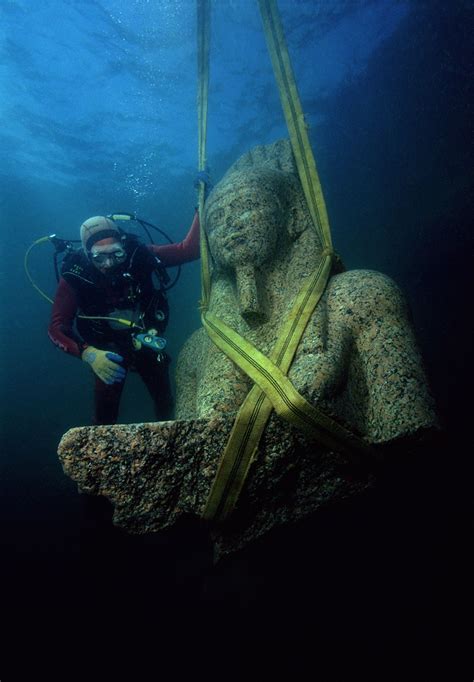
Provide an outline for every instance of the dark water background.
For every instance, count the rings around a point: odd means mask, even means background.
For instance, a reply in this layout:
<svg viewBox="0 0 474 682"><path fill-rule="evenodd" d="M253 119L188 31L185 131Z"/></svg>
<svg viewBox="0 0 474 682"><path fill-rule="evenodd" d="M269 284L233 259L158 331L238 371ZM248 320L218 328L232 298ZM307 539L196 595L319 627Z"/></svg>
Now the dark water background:
<svg viewBox="0 0 474 682"><path fill-rule="evenodd" d="M465 661L467 633L461 617L469 602L470 491L469 438L472 403L472 77L472 2L417 2L400 3L343 2L317 9L316 3L283 4L282 10L295 63L336 245L348 268L372 268L392 276L405 291L444 430L437 447L421 463L394 471L374 494L270 536L237 557L214 566L205 530L192 522L154 537L132 538L111 527L109 506L88 503L63 474L56 455L57 442L69 427L89 423L91 411L90 375L81 364L54 349L44 334L50 308L28 284L22 270L23 253L32 240L52 232L71 238L86 216L133 209L181 239L190 224L196 200L193 187L195 137L185 138L179 152L180 122L194 130L194 108L187 119L168 120L167 140L160 139L158 126L150 142L127 146L127 124L131 138L154 118L137 94L123 115L121 140L83 114L83 129L75 121L52 125L44 111L49 92L36 83L35 62L18 36L29 17L28 3L7 2L1 10L13 31L5 42L4 62L25 79L16 81L1 138L5 155L0 174L2 320L1 415L2 499L2 607L4 630L1 679L24 679L23 668L34 658L38 670L52 676L60 651L69 653L71 677L75 665L97 648L111 670L119 669L121 656L155 659L156 667L176 644L181 648L175 665L211 663L218 651L233 660L238 642L259 650L259 661L302 679L304 663L317 671L324 660L371 663L376 679L431 680L431 671L447 666L449 680ZM255 81L244 97L231 102L243 70L217 59L210 105L219 121L210 137L209 158L215 181L249 147L284 136L276 90L269 71L254 57ZM198 326L199 265L186 265L172 294L169 342L174 358L189 333ZM220 4L216 43L220 57L227 31L249 36L245 51L250 52L259 23L244 23L250 2ZM329 51L339 44L330 32L340 27L360 34L359 46L372 41L365 51L346 50L342 75L336 70L337 52L322 65L313 47L318 38ZM152 420L151 406L139 382L132 376L122 406L123 422ZM42 246L31 257L35 275L47 291L55 289L49 247ZM104 11L111 20L114 3L86 2L80 13L102 23ZM186 97L194 104L195 75L191 42L185 76ZM129 78L140 65L126 53L119 69L104 80ZM379 9L389 17L370 33L359 15ZM111 27L124 26L120 36L125 52L133 37L116 11ZM89 112L100 111L101 89L90 93ZM24 125L22 138L8 133L16 116ZM166 11L183 12L194 4L162 3ZM47 160L53 142L68 161ZM116 85L115 109L127 95ZM57 2L58 16L74 6ZM86 104L67 99L71 112ZM157 138L158 159L147 155ZM152 82L150 100L162 91ZM184 36L193 41L191 20ZM146 55L148 33L139 47Z"/></svg>

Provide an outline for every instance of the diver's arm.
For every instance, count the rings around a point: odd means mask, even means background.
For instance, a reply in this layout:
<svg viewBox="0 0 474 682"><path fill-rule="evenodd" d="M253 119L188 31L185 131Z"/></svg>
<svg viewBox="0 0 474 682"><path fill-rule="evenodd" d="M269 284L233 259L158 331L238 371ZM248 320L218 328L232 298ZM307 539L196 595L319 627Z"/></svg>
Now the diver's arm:
<svg viewBox="0 0 474 682"><path fill-rule="evenodd" d="M197 211L196 212L190 230L184 239L180 243L161 245L149 245L148 247L154 255L158 256L163 265L167 267L178 265L198 259L200 254L200 240L199 215Z"/></svg>
<svg viewBox="0 0 474 682"><path fill-rule="evenodd" d="M52 312L48 329L48 336L55 345L65 352L80 358L85 348L85 344L80 344L75 337L73 330L73 324L78 308L77 297L73 288L69 285L65 279L61 278L60 279L53 304Z"/></svg>

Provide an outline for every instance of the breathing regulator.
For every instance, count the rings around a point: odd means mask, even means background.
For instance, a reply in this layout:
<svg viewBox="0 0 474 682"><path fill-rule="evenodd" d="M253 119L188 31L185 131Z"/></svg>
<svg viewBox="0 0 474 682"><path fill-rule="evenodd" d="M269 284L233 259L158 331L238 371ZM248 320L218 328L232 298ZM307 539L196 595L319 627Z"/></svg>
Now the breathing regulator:
<svg viewBox="0 0 474 682"><path fill-rule="evenodd" d="M35 240L28 248L24 257L24 268L29 281L38 293L52 305L53 300L38 286L31 275L29 268L29 257L33 248L48 241L54 247L53 262L56 281L59 282L60 276L60 267L64 258L76 250L75 244L80 243L81 239L74 239L70 240L61 238L54 233ZM131 320L117 317L103 316L94 316L78 315L77 317L83 319L102 319L122 327L129 327L132 333L132 341L135 349L139 350L144 347L152 350L157 353L157 358L160 362L163 357L163 351L166 346L166 339L159 336L156 329L147 329ZM150 229L154 230L161 234L169 243L174 243L168 234L156 226L130 213L121 212L105 216L114 221L133 221L140 225L147 236L150 243L154 244ZM180 266L178 266L176 274L172 282L163 286L163 290L168 291L176 284L180 275Z"/></svg>

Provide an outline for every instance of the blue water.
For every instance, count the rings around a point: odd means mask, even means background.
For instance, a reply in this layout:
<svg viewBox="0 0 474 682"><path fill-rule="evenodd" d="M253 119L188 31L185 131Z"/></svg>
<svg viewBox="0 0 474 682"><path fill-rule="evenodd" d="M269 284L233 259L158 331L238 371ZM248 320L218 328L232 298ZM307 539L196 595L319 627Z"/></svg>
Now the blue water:
<svg viewBox="0 0 474 682"><path fill-rule="evenodd" d="M456 619L451 609L465 594L447 595L446 584L460 591L456 568L465 538L457 512L467 495L463 482L467 475L466 445L470 415L472 327L470 308L472 260L472 2L368 0L280 1L282 18L328 208L334 242L348 268L368 267L391 275L404 290L412 310L414 324L447 438L436 455L443 473L433 481L420 470L408 509L400 510L396 489L413 475L409 469L379 498L305 524L215 569L205 531L192 523L155 538L131 539L110 528L108 506L88 504L62 472L56 454L57 443L67 428L89 423L92 409L89 374L81 363L57 351L45 336L50 307L29 284L23 271L23 254L32 241L49 233L76 239L80 223L92 215L128 210L161 227L177 240L185 235L194 214L197 146L195 3L190 0L80 0L3 0L0 6L0 103L1 333L2 571L11 644L40 642L44 654L48 635L39 636L47 613L53 618L55 637L84 623L93 632L110 631L119 618L123 637L135 622L145 638L147 622L163 637L173 638L178 627L187 643L216 613L219 626L209 625L211 639L242 622L251 624L249 637L303 641L312 632L330 648L341 642L367 653L373 641L382 655L404 640L421 656L447 637L445 624ZM256 4L251 0L212 2L211 79L209 102L208 162L215 183L240 153L287 135ZM167 336L174 359L187 336L198 327L199 264L186 265L170 296L171 316ZM136 422L154 418L142 385L132 377L122 404L121 421ZM35 280L51 295L55 284L50 245L39 246L30 256Z"/></svg>

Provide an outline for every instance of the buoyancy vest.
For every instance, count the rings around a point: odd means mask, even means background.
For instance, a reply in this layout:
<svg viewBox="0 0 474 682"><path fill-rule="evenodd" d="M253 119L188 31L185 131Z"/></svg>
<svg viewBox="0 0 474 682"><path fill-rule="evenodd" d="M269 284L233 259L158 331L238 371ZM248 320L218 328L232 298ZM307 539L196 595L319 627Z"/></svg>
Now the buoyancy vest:
<svg viewBox="0 0 474 682"><path fill-rule="evenodd" d="M104 276L90 261L82 250L73 251L65 257L61 270L61 275L75 291L78 300L79 314L86 317L76 317L76 330L84 341L103 349L116 349L124 353L133 351L131 328L113 320L95 319L87 319L88 316L118 318L129 320L146 331L153 327L161 337L166 329L169 316L169 308L164 287L168 280L168 276L164 267L156 256L134 236L125 233L122 239L122 245L127 254L127 259L110 275Z"/></svg>

